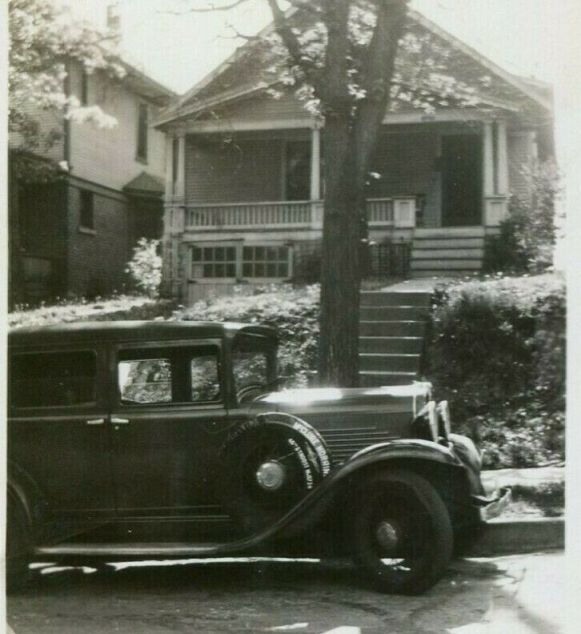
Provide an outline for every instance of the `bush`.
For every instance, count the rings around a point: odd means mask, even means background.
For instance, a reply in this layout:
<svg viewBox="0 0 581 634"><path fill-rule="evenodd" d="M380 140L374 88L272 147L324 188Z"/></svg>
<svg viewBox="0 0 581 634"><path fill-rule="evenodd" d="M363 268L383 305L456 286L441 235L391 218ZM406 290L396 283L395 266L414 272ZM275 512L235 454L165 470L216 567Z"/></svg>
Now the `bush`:
<svg viewBox="0 0 581 634"><path fill-rule="evenodd" d="M436 298L433 316L429 374L439 398L448 398L460 430L469 434L486 449L486 465L490 467L513 466L532 466L544 461L562 458L564 446L565 334L565 286L561 276L548 274L534 277L506 278L461 283L442 290Z"/></svg>
<svg viewBox="0 0 581 634"><path fill-rule="evenodd" d="M162 259L158 253L160 240L150 240L141 237L133 251L133 256L126 269L138 289L152 298L158 297L162 276Z"/></svg>
<svg viewBox="0 0 581 634"><path fill-rule="evenodd" d="M530 198L512 196L509 202L508 217L501 223L499 235L487 237L483 267L485 272L526 273L541 273L553 265L553 254L557 231L555 211L555 202L559 193L559 175L555 164L550 161L533 166L526 174L530 187Z"/></svg>
<svg viewBox="0 0 581 634"><path fill-rule="evenodd" d="M315 370L317 354L319 303L319 287L315 285L299 288L295 288L290 285L275 285L259 289L253 294L244 293L246 289L242 287L232 296L202 300L177 315L176 319L222 321L236 321L268 325L277 328L280 338L279 371L282 376L288 377L287 387L306 386L310 375Z"/></svg>

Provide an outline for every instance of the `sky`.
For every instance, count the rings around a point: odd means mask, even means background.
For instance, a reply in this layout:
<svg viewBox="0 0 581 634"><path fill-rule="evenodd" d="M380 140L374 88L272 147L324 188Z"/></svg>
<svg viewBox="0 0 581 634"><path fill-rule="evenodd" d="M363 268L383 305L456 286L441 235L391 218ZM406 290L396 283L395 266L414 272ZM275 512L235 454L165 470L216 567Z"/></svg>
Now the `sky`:
<svg viewBox="0 0 581 634"><path fill-rule="evenodd" d="M247 35L254 34L271 20L266 0L250 0L237 10L226 12L194 13L186 11L190 6L206 7L212 0L119 0L123 37L123 47L132 62L178 93L184 92L227 57L243 41L235 36L236 30ZM563 57L563 22L581 16L581 11L574 12L575 0L412 0L411 6L510 71L551 81L561 72ZM75 13L104 25L108 0L62 0L70 5Z"/></svg>

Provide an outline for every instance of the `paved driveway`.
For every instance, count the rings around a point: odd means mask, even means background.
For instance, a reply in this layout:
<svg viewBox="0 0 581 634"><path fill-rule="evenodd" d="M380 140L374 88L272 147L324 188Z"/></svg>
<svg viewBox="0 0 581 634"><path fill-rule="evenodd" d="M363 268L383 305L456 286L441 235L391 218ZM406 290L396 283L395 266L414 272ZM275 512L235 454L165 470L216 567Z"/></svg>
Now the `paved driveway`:
<svg viewBox="0 0 581 634"><path fill-rule="evenodd" d="M563 554L552 553L457 561L437 587L422 597L385 596L353 584L348 567L335 564L320 565L306 562L249 562L205 564L141 565L107 571L45 569L45 574L38 574L30 589L8 598L8 621L16 634L141 634L198 633L202 634L279 632L351 634L371 633L528 634L558 634L564 611L563 584Z"/></svg>

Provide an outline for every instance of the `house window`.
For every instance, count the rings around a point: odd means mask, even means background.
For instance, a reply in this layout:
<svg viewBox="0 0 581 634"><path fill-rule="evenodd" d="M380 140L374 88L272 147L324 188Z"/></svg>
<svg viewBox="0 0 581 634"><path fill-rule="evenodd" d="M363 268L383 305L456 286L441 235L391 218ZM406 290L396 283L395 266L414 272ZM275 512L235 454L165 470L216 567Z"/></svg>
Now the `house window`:
<svg viewBox="0 0 581 634"><path fill-rule="evenodd" d="M285 246L245 246L243 249L243 256L242 265L243 277L254 278L285 278L289 276L289 248Z"/></svg>
<svg viewBox="0 0 581 634"><path fill-rule="evenodd" d="M192 277L197 278L236 278L236 247L232 246L212 246L210 247L193 247L192 252Z"/></svg>
<svg viewBox="0 0 581 634"><path fill-rule="evenodd" d="M137 151L137 159L141 161L147 161L148 147L148 106L144 103L140 103L138 113Z"/></svg>
<svg viewBox="0 0 581 634"><path fill-rule="evenodd" d="M86 190L80 190L80 218L79 223L81 228L89 229L93 230L95 228L94 219L94 196L93 192Z"/></svg>
<svg viewBox="0 0 581 634"><path fill-rule="evenodd" d="M80 99L81 106L87 106L89 102L89 76L86 70L83 69L81 73Z"/></svg>

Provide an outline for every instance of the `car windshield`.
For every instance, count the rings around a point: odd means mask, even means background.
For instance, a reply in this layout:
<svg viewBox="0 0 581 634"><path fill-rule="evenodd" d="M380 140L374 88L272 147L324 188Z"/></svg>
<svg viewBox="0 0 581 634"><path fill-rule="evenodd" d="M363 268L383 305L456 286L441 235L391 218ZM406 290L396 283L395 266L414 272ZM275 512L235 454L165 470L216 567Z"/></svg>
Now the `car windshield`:
<svg viewBox="0 0 581 634"><path fill-rule="evenodd" d="M245 390L253 387L257 389L275 388L277 382L276 377L276 341L263 336L242 334L238 336L234 342L232 352L232 365L236 392L240 394Z"/></svg>

